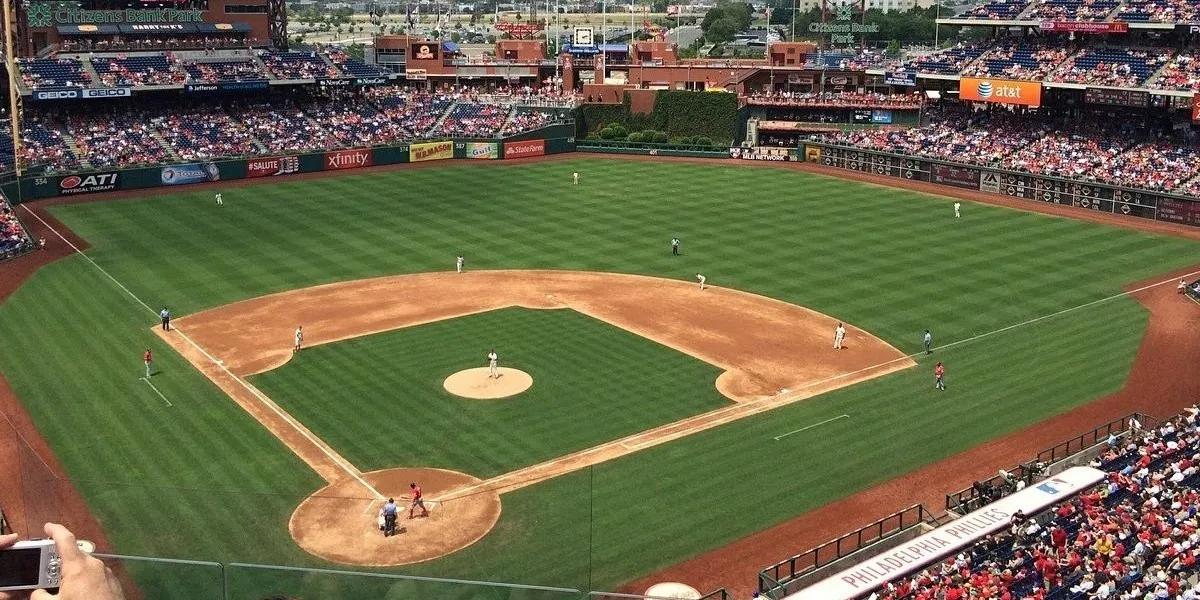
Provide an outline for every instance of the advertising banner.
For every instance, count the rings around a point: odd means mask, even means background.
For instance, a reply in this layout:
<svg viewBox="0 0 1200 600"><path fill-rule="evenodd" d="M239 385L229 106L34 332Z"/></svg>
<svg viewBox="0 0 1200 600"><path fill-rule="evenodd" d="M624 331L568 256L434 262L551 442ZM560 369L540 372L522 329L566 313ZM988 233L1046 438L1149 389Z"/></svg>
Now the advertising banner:
<svg viewBox="0 0 1200 600"><path fill-rule="evenodd" d="M864 560L852 567L786 597L785 600L847 600L868 594L887 582L916 571L942 558L974 544L992 534L1010 526L1011 517L1018 511L1026 515L1034 515L1093 486L1105 478L1105 472L1089 467L1073 467L1055 476L1032 485L878 555Z"/></svg>
<svg viewBox="0 0 1200 600"><path fill-rule="evenodd" d="M1043 31L1059 32L1104 34L1113 33L1128 33L1130 25L1126 22L1116 21L1111 22L1087 21L1042 21L1038 27Z"/></svg>
<svg viewBox="0 0 1200 600"><path fill-rule="evenodd" d="M116 189L119 179L119 172L101 173L83 175L72 175L64 177L59 181L58 190L59 195L69 195L108 191Z"/></svg>
<svg viewBox="0 0 1200 600"><path fill-rule="evenodd" d="M889 85L906 86L916 86L916 72L889 72L885 74L885 83Z"/></svg>
<svg viewBox="0 0 1200 600"><path fill-rule="evenodd" d="M999 79L990 79L963 77L960 81L959 94L961 100L983 102L1023 105L1028 106L1040 106L1042 88L1039 82L1022 81Z"/></svg>
<svg viewBox="0 0 1200 600"><path fill-rule="evenodd" d="M439 58L440 54L440 47L438 42L419 42L411 45L408 60L435 60Z"/></svg>
<svg viewBox="0 0 1200 600"><path fill-rule="evenodd" d="M354 81L350 79L336 78L317 78L316 82L321 87L350 87Z"/></svg>
<svg viewBox="0 0 1200 600"><path fill-rule="evenodd" d="M334 170L351 169L369 166L373 165L373 158L371 150L367 149L352 149L324 153L324 170Z"/></svg>
<svg viewBox="0 0 1200 600"><path fill-rule="evenodd" d="M1158 212L1159 220L1178 223L1195 226L1200 226L1200 202L1194 202L1164 198L1159 201Z"/></svg>
<svg viewBox="0 0 1200 600"><path fill-rule="evenodd" d="M166 185L175 185L214 181L218 181L220 177L219 168L213 163L198 163L168 166L161 168L161 184Z"/></svg>
<svg viewBox="0 0 1200 600"><path fill-rule="evenodd" d="M99 99L125 97L132 97L132 89L128 87L118 87L114 88L69 88L54 90L44 90L34 91L32 95L34 100L56 100L79 99Z"/></svg>
<svg viewBox="0 0 1200 600"><path fill-rule="evenodd" d="M821 147L815 146L805 146L805 160L809 162L821 162L822 155L822 151Z"/></svg>
<svg viewBox="0 0 1200 600"><path fill-rule="evenodd" d="M497 159L500 157L498 144L491 143L470 142L466 144L466 158L471 159Z"/></svg>
<svg viewBox="0 0 1200 600"><path fill-rule="evenodd" d="M982 174L979 187L980 191L991 193L1000 193L1000 182L998 173L987 171Z"/></svg>
<svg viewBox="0 0 1200 600"><path fill-rule="evenodd" d="M971 189L979 189L980 185L980 171L977 169L940 164L932 164L931 182L940 184Z"/></svg>
<svg viewBox="0 0 1200 600"><path fill-rule="evenodd" d="M730 158L746 160L782 162L791 160L787 148L752 148L730 147L729 152Z"/></svg>
<svg viewBox="0 0 1200 600"><path fill-rule="evenodd" d="M529 140L517 142L509 142L504 144L504 158L508 159L537 156L541 156L545 154L545 140L537 139L539 140Z"/></svg>
<svg viewBox="0 0 1200 600"><path fill-rule="evenodd" d="M893 123L893 112L890 110L883 110L877 109L871 111L871 123L876 124L889 124Z"/></svg>
<svg viewBox="0 0 1200 600"><path fill-rule="evenodd" d="M405 74L405 79L415 81L420 80L427 80L428 75L426 69L406 69Z"/></svg>
<svg viewBox="0 0 1200 600"><path fill-rule="evenodd" d="M377 76L373 77L358 77L354 79L354 85L359 87L368 86L373 86L386 84L389 79L385 76Z"/></svg>
<svg viewBox="0 0 1200 600"><path fill-rule="evenodd" d="M410 146L409 162L417 162L449 159L453 158L453 142L447 141L441 142L415 143Z"/></svg>
<svg viewBox="0 0 1200 600"><path fill-rule="evenodd" d="M299 172L300 168L299 158L295 156L284 156L282 157L277 157L257 159L251 159L247 161L247 177L252 178L283 175L295 173Z"/></svg>

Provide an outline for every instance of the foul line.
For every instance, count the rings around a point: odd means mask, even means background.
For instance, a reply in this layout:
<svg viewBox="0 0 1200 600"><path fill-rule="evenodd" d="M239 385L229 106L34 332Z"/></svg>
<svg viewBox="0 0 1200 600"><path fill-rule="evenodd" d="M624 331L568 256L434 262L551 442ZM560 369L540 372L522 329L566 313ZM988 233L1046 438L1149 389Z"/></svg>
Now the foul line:
<svg viewBox="0 0 1200 600"><path fill-rule="evenodd" d="M324 443L316 439L292 417L284 412L276 404L247 382L228 369L223 362L218 360L178 328L174 327L172 329L226 374L257 398L311 443L319 449L339 467L379 499L385 498L377 489L362 478L360 471L343 458L334 454ZM157 317L158 313L149 306L106 270L58 231L38 214L22 203L21 207L81 256L145 309Z"/></svg>
<svg viewBox="0 0 1200 600"><path fill-rule="evenodd" d="M772 438L777 441L794 434L809 430L820 426L829 423L845 418L850 418L849 414L843 414L793 431L791 431Z"/></svg>
<svg viewBox="0 0 1200 600"><path fill-rule="evenodd" d="M172 407L173 405L158 389L149 379L145 377L138 378L143 381L165 402L168 407Z"/></svg>

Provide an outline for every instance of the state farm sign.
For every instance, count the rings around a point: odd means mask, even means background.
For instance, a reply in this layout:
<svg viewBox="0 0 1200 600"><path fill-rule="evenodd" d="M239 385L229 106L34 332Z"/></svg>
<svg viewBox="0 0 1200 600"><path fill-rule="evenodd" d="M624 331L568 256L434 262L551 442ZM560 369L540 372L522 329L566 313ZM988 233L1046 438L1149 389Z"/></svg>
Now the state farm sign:
<svg viewBox="0 0 1200 600"><path fill-rule="evenodd" d="M367 149L358 149L354 150L346 150L326 153L324 164L326 170L333 170L350 169L371 166L373 163L373 156L371 151Z"/></svg>
<svg viewBox="0 0 1200 600"><path fill-rule="evenodd" d="M537 156L541 156L545 154L545 140L538 140L504 143L504 158L508 159Z"/></svg>
<svg viewBox="0 0 1200 600"><path fill-rule="evenodd" d="M116 188L119 178L119 172L85 175L73 175L65 177L59 181L59 195L65 195L109 191Z"/></svg>

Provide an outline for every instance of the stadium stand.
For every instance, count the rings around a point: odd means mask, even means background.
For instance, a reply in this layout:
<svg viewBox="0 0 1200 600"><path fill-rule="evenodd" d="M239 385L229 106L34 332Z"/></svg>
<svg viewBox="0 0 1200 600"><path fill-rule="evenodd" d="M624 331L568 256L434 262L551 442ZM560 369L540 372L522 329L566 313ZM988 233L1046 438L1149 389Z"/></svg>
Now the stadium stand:
<svg viewBox="0 0 1200 600"><path fill-rule="evenodd" d="M963 14L963 18L987 20L1013 20L1029 7L1030 2L1026 0L991 0L984 4L974 7Z"/></svg>
<svg viewBox="0 0 1200 600"><path fill-rule="evenodd" d="M1098 47L1084 50L1070 59L1058 70L1049 77L1050 81L1124 87L1138 87L1168 61L1171 52L1164 48L1120 48Z"/></svg>
<svg viewBox="0 0 1200 600"><path fill-rule="evenodd" d="M92 84L90 75L85 71L81 62L73 58L37 58L33 59L17 59L23 83L27 87L31 88L56 87L83 87Z"/></svg>
<svg viewBox="0 0 1200 600"><path fill-rule="evenodd" d="M323 52L330 61L346 75L360 77L367 77L384 75L385 71L377 66L367 64L358 59L352 57L344 51L333 46L325 47Z"/></svg>
<svg viewBox="0 0 1200 600"><path fill-rule="evenodd" d="M496 135L507 120L509 111L508 107L491 104L481 104L474 101L460 101L453 106L438 129L438 133L446 136L491 137Z"/></svg>
<svg viewBox="0 0 1200 600"><path fill-rule="evenodd" d="M151 120L154 129L175 156L183 160L209 159L227 156L244 156L258 154L260 147L239 121L219 109L185 109L169 114L155 116Z"/></svg>
<svg viewBox="0 0 1200 600"><path fill-rule="evenodd" d="M921 94L890 94L863 92L827 92L801 93L780 92L776 93L755 93L743 97L747 104L758 106L784 106L846 108L875 108L908 109L918 108L922 104L923 98Z"/></svg>
<svg viewBox="0 0 1200 600"><path fill-rule="evenodd" d="M167 55L156 54L124 58L116 57L95 57L91 59L93 67L99 78L99 83L106 86L139 86L172 85L181 83L185 76L169 62Z"/></svg>
<svg viewBox="0 0 1200 600"><path fill-rule="evenodd" d="M987 45L973 42L960 42L951 48L941 51L916 57L907 64L907 68L918 73L950 75L957 74L978 57L987 49Z"/></svg>
<svg viewBox="0 0 1200 600"><path fill-rule="evenodd" d="M0 260L8 258L24 252L32 248L35 243L26 231L7 200L0 196Z"/></svg>
<svg viewBox="0 0 1200 600"><path fill-rule="evenodd" d="M1127 440L1111 436L1108 447L1091 464L1108 474L1104 482L1038 515L1015 515L1007 529L917 574L892 581L870 596L874 600L977 598L1090 599L1197 598L1200 588L1193 580L1198 571L1196 543L1200 538L1200 423L1197 419L1200 410L1195 407L1153 429L1133 432Z"/></svg>
<svg viewBox="0 0 1200 600"><path fill-rule="evenodd" d="M1146 87L1159 89L1188 91L1200 91L1200 53L1195 50L1185 50L1177 54L1163 69L1159 76L1150 81Z"/></svg>
<svg viewBox="0 0 1200 600"><path fill-rule="evenodd" d="M1120 4L1119 0L1039 0L1027 14L1028 18L1058 20L1094 21L1105 19Z"/></svg>
<svg viewBox="0 0 1200 600"><path fill-rule="evenodd" d="M276 78L287 80L293 80L314 79L320 77L338 77L337 69L324 61L317 52L313 51L302 52L298 51L262 51L259 56L267 67Z"/></svg>
<svg viewBox="0 0 1200 600"><path fill-rule="evenodd" d="M1200 13L1200 5L1190 0L1127 0L1118 10L1115 19L1131 22L1151 22L1184 23L1194 21Z"/></svg>
<svg viewBox="0 0 1200 600"><path fill-rule="evenodd" d="M1074 48L1045 41L1013 40L1001 40L985 52L973 63L962 70L962 75L967 76L986 77L990 76L1026 80L1041 80L1058 67L1074 52Z"/></svg>
<svg viewBox="0 0 1200 600"><path fill-rule="evenodd" d="M169 159L171 155L156 139L151 124L152 117L149 113L128 111L101 115L74 115L68 118L63 129L74 142L84 160L84 166L103 168L161 163Z"/></svg>
<svg viewBox="0 0 1200 600"><path fill-rule="evenodd" d="M527 131L532 131L549 125L553 120L552 116L547 113L539 111L516 109L510 117L508 122L501 128L500 135L505 136Z"/></svg>
<svg viewBox="0 0 1200 600"><path fill-rule="evenodd" d="M257 63L252 60L222 60L200 60L190 61L183 64L187 77L187 81L191 83L216 83L224 81L241 81L264 80L269 79L269 74L260 69Z"/></svg>

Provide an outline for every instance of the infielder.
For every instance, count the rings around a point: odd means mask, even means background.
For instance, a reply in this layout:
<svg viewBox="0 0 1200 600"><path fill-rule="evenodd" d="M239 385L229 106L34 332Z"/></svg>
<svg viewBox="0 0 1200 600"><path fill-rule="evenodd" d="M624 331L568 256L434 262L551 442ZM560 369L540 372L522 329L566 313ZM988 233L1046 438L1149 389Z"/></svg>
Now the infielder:
<svg viewBox="0 0 1200 600"><path fill-rule="evenodd" d="M456 273L462 273L465 260L462 255L456 257Z"/></svg>
<svg viewBox="0 0 1200 600"><path fill-rule="evenodd" d="M491 349L487 355L489 366L489 377L494 379L499 377L498 370L498 356L494 349Z"/></svg>
<svg viewBox="0 0 1200 600"><path fill-rule="evenodd" d="M579 173L577 172L573 172L572 177L573 175L573 185L578 185L579 183Z"/></svg>
<svg viewBox="0 0 1200 600"><path fill-rule="evenodd" d="M298 326L295 331L294 336L294 340L293 353L298 353L301 349L304 336L302 329L302 326Z"/></svg>
<svg viewBox="0 0 1200 600"><path fill-rule="evenodd" d="M953 205L954 210L955 218L961 218L961 203L956 201Z"/></svg>
<svg viewBox="0 0 1200 600"><path fill-rule="evenodd" d="M215 195L215 199L216 205L221 206L223 205L223 201L222 194L220 193L216 193Z"/></svg>
<svg viewBox="0 0 1200 600"><path fill-rule="evenodd" d="M412 501L410 507L409 519L414 518L413 511L415 508L420 507L423 512L422 517L429 517L429 512L423 501L423 496L422 489L414 482L409 484L413 495Z"/></svg>
<svg viewBox="0 0 1200 600"><path fill-rule="evenodd" d="M704 290L706 287L706 277L698 272L696 275L697 282L698 280L700 290Z"/></svg>
<svg viewBox="0 0 1200 600"><path fill-rule="evenodd" d="M150 349L146 349L144 353L143 358L145 366L145 374L146 378L152 377L152 361L153 363L152 353Z"/></svg>
<svg viewBox="0 0 1200 600"><path fill-rule="evenodd" d="M930 330L926 329L924 333L923 340L923 344L925 352L927 355L932 353L932 336Z"/></svg>
<svg viewBox="0 0 1200 600"><path fill-rule="evenodd" d="M843 343L846 331L842 323L840 322L836 325L833 344L833 348L838 350L843 349Z"/></svg>

